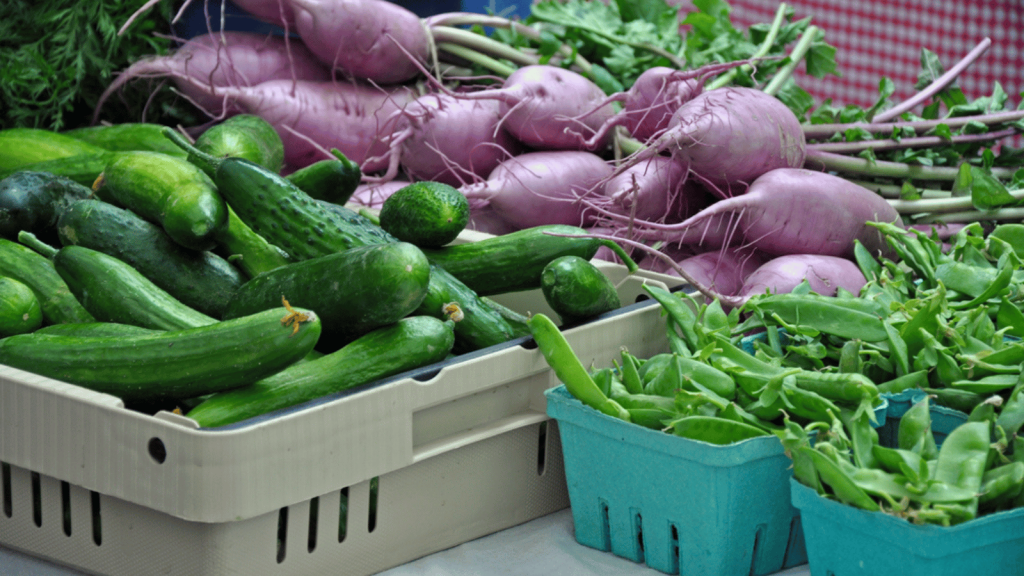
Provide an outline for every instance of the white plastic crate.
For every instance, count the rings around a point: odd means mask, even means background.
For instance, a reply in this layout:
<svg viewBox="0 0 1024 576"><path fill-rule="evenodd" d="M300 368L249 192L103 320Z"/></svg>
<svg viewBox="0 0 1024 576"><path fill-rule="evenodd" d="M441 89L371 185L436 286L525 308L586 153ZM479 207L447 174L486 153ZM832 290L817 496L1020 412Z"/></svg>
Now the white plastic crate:
<svg viewBox="0 0 1024 576"><path fill-rule="evenodd" d="M153 416L126 410L119 399L0 365L0 451L2 500L0 544L86 571L114 575L176 574L199 575L244 574L371 574L569 506L558 435L547 415L543 391L559 383L527 337L269 415L216 430L198 430L190 419L164 412ZM627 276L623 267L602 263L598 266L617 284L624 308L564 332L584 363L613 356L625 342L637 355L665 348L664 325L654 301L635 303L644 283L665 286L642 276ZM539 290L494 297L521 312L550 312ZM370 519L370 479L379 477L376 514ZM344 539L338 540L343 497L347 505Z"/></svg>

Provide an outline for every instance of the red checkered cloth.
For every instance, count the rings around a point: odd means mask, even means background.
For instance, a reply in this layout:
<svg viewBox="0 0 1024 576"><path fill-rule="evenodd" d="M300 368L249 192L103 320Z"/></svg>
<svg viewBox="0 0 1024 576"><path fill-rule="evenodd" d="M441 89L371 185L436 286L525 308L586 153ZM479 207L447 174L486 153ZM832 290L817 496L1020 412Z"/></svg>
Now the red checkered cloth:
<svg viewBox="0 0 1024 576"><path fill-rule="evenodd" d="M829 76L817 79L798 72L797 82L820 101L830 97L836 105L851 104L868 107L879 97L878 84L883 76L892 79L897 87L891 101L899 102L913 95L920 66L921 48L927 48L936 54L947 71L988 36L993 45L960 76L957 84L969 99L990 95L997 80L1016 106L1024 89L1024 2L1017 0L795 0L786 3L794 10L794 19L811 18L811 23L825 31L825 41L837 48L836 60L842 77ZM733 8L731 19L737 27L771 22L779 5L778 0L727 0Z"/></svg>

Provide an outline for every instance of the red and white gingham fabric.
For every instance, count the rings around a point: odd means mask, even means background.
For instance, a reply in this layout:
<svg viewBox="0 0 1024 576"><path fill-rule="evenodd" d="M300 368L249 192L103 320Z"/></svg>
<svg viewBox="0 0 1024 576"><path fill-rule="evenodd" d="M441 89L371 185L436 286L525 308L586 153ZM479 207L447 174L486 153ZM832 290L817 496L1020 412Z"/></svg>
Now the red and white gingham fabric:
<svg viewBox="0 0 1024 576"><path fill-rule="evenodd" d="M883 76L894 80L897 89L891 100L898 102L912 96L920 65L921 48L926 48L937 54L945 70L950 68L988 36L993 44L958 79L958 84L969 100L991 94L996 80L1000 83L1015 107L1024 88L1024 0L793 0L786 3L794 10L794 20L811 17L811 23L825 31L825 41L837 48L836 59L842 77L828 76L820 80L798 72L797 81L819 101L830 97L836 105L853 104L868 107L878 98L878 83ZM733 9L731 19L737 27L771 21L779 5L779 0L727 0Z"/></svg>

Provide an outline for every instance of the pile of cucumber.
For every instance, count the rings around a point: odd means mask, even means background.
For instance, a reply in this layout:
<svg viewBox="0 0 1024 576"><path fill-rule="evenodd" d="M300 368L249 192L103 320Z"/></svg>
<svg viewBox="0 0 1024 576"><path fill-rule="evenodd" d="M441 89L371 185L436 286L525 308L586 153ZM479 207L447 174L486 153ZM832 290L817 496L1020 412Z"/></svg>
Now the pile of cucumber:
<svg viewBox="0 0 1024 576"><path fill-rule="evenodd" d="M105 126L63 133L29 129L0 130L0 245L0 363L114 395L138 410L178 409L205 427L222 426L528 334L527 319L487 296L539 287L565 322L578 322L620 306L613 286L589 261L601 246L609 246L635 267L619 246L570 226L544 226L474 243L445 245L466 225L454 189L429 184L395 196L380 221L343 206L362 179L359 167L339 154L282 177L283 146L277 133L259 117L239 114L206 130L193 142L174 129L148 124Z"/></svg>

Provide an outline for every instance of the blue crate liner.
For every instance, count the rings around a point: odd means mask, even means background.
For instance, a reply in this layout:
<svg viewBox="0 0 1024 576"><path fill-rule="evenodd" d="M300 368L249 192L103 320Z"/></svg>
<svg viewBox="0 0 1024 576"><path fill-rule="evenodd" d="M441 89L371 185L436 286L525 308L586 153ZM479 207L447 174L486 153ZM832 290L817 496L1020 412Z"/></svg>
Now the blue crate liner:
<svg viewBox="0 0 1024 576"><path fill-rule="evenodd" d="M900 418L915 404L925 397L925 392L919 389L911 389L896 393L884 393L880 396L888 401L887 420L878 430L880 445L888 447L896 447L897 443L899 423ZM930 407L930 414L932 422L932 431L937 446L941 446L942 442L951 430L966 421L968 415L960 411L932 403Z"/></svg>
<svg viewBox="0 0 1024 576"><path fill-rule="evenodd" d="M724 447L678 437L612 418L580 403L561 385L546 391L548 415L558 421L576 540L583 545L638 562L667 574L732 576L763 575L807 562L799 516L789 500L790 461L776 436L764 436ZM885 403L875 411L880 422L885 418Z"/></svg>
<svg viewBox="0 0 1024 576"><path fill-rule="evenodd" d="M820 496L812 489L791 479L792 504L798 509L802 519L811 576L874 576L892 574L903 576L960 576L977 573L1009 575L1024 573L1024 508L989 515L952 527L914 525L905 520L882 513L864 511Z"/></svg>

